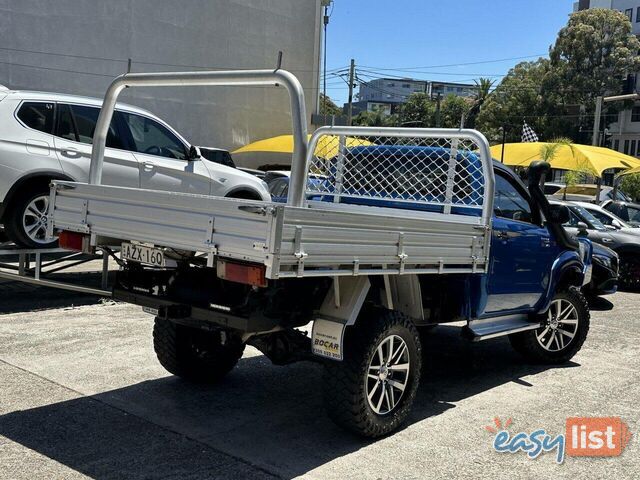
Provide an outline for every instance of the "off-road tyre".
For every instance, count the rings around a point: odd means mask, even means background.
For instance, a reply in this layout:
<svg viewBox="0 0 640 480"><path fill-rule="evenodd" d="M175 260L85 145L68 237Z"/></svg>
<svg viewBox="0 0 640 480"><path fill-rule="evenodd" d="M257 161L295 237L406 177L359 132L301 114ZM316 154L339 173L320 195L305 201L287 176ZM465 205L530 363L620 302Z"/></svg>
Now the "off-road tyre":
<svg viewBox="0 0 640 480"><path fill-rule="evenodd" d="M580 350L586 339L590 324L590 314L587 300L577 287L556 293L552 301L552 306L547 313L542 315L543 324L541 328L509 335L511 346L528 361L532 363L545 364L562 364L568 362ZM549 336L553 333L545 329L552 328L549 324L548 313L552 311L555 301L561 301L560 306L570 302L575 310L576 330L572 331L572 324L562 322L556 328L567 329L575 335L560 349L560 342L568 339L568 335L557 333L559 340L554 340ZM549 341L552 348L558 348L556 352L544 347ZM542 334L542 340L538 339Z"/></svg>
<svg viewBox="0 0 640 480"><path fill-rule="evenodd" d="M36 184L26 185L22 190L17 193L8 206L4 216L4 226L7 237L17 245L22 247L31 248L54 248L57 244L57 239L47 242L37 242L31 239L25 230L23 223L23 218L25 211L32 201L39 197L46 197L48 200L49 190L48 185L43 183L34 183Z"/></svg>
<svg viewBox="0 0 640 480"><path fill-rule="evenodd" d="M169 372L184 379L198 383L216 383L232 370L242 356L245 345L239 340L226 335L221 331L208 331L177 324L164 318L156 317L154 325L153 336L154 350L161 365Z"/></svg>
<svg viewBox="0 0 640 480"><path fill-rule="evenodd" d="M394 431L404 422L412 407L420 381L422 362L422 348L418 331L409 318L399 312L378 308L365 309L355 326L346 328L344 342L344 358L343 362L327 361L324 373L324 400L329 417L338 425L359 435L372 438L384 436ZM385 414L375 413L367 397L367 380L370 366L380 344L391 336L398 337L406 344L409 363L409 368L405 388L395 407ZM397 379L404 380L404 376L400 373Z"/></svg>

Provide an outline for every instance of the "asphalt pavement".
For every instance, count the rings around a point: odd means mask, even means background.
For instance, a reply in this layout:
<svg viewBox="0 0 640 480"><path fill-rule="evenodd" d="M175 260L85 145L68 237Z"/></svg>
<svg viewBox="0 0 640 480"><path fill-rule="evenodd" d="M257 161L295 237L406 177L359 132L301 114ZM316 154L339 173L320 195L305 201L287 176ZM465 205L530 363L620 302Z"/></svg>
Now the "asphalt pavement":
<svg viewBox="0 0 640 480"><path fill-rule="evenodd" d="M191 386L167 373L157 364L151 343L152 318L134 306L30 286L0 283L0 478L4 479L293 478L341 479L504 478L639 478L640 451L636 437L620 456L604 458L569 457L560 465L549 452L532 461L522 453L496 453L492 447L493 435L483 427L494 424L494 418L512 419L511 432L543 429L555 435L564 432L566 417L620 416L635 435L639 427L640 369L640 294L619 293L594 305L590 335L581 351L570 364L554 368L526 365L503 338L472 344L460 338L457 326L442 326L432 331L424 345L426 363L416 405L405 429L378 441L365 441L339 429L326 417L321 400L322 374L320 365L304 363L278 368L250 347L236 369L219 386Z"/></svg>

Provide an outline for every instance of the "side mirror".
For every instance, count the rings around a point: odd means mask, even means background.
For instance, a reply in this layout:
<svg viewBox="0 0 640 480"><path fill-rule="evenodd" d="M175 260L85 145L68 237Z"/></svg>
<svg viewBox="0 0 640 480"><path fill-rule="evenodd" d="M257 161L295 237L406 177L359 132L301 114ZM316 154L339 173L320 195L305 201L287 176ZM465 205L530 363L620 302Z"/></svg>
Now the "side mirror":
<svg viewBox="0 0 640 480"><path fill-rule="evenodd" d="M620 228L624 228L623 227L619 220L615 219L613 219L611 223L612 226L617 230L622 229Z"/></svg>
<svg viewBox="0 0 640 480"><path fill-rule="evenodd" d="M549 223L558 224L564 224L570 222L570 213L569 208L565 205L560 205L554 204L549 206L549 214L547 220Z"/></svg>
<svg viewBox="0 0 640 480"><path fill-rule="evenodd" d="M201 158L201 153L199 148L195 146L191 146L188 153L188 159L191 160L196 160Z"/></svg>
<svg viewBox="0 0 640 480"><path fill-rule="evenodd" d="M579 235L584 235L584 236L588 235L588 227L586 223L582 222L578 222L577 226Z"/></svg>

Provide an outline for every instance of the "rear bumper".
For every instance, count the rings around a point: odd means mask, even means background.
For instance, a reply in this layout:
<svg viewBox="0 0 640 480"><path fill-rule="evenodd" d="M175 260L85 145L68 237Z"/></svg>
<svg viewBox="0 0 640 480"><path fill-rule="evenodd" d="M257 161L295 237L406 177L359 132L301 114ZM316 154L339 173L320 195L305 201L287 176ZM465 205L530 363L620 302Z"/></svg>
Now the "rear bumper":
<svg viewBox="0 0 640 480"><path fill-rule="evenodd" d="M115 300L137 305L158 311L158 317L170 319L179 323L183 321L191 324L198 323L202 325L212 324L222 328L236 330L243 333L249 333L272 330L277 325L277 321L261 317L255 318L251 317L247 318L233 315L223 311L184 304L165 298L152 295L129 291L115 286L112 298Z"/></svg>

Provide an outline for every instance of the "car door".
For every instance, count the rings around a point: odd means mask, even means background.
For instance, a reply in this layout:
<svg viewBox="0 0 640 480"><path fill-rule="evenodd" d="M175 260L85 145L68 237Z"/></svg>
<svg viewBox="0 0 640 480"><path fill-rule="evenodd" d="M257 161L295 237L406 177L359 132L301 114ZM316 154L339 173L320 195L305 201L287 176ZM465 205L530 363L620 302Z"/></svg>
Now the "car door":
<svg viewBox="0 0 640 480"><path fill-rule="evenodd" d="M500 172L496 172L493 227L492 231L490 271L487 282L487 300L483 313L491 315L503 313L530 311L544 294L548 285L551 265L558 249L547 228L533 223L534 216L528 195L516 182Z"/></svg>
<svg viewBox="0 0 640 480"><path fill-rule="evenodd" d="M123 124L127 133L129 146L140 163L140 188L158 190L210 195L211 191L211 175L205 162L198 159L192 160L188 159L188 146L168 128L155 120L138 114L122 112Z"/></svg>
<svg viewBox="0 0 640 480"><path fill-rule="evenodd" d="M100 109L92 106L58 103L57 110L56 135L54 141L55 149L63 170L68 176L83 182L88 182L92 147L93 136ZM117 112L116 112L110 127L106 145L102 177L102 184L139 188L139 164L133 154L124 148L122 133Z"/></svg>

